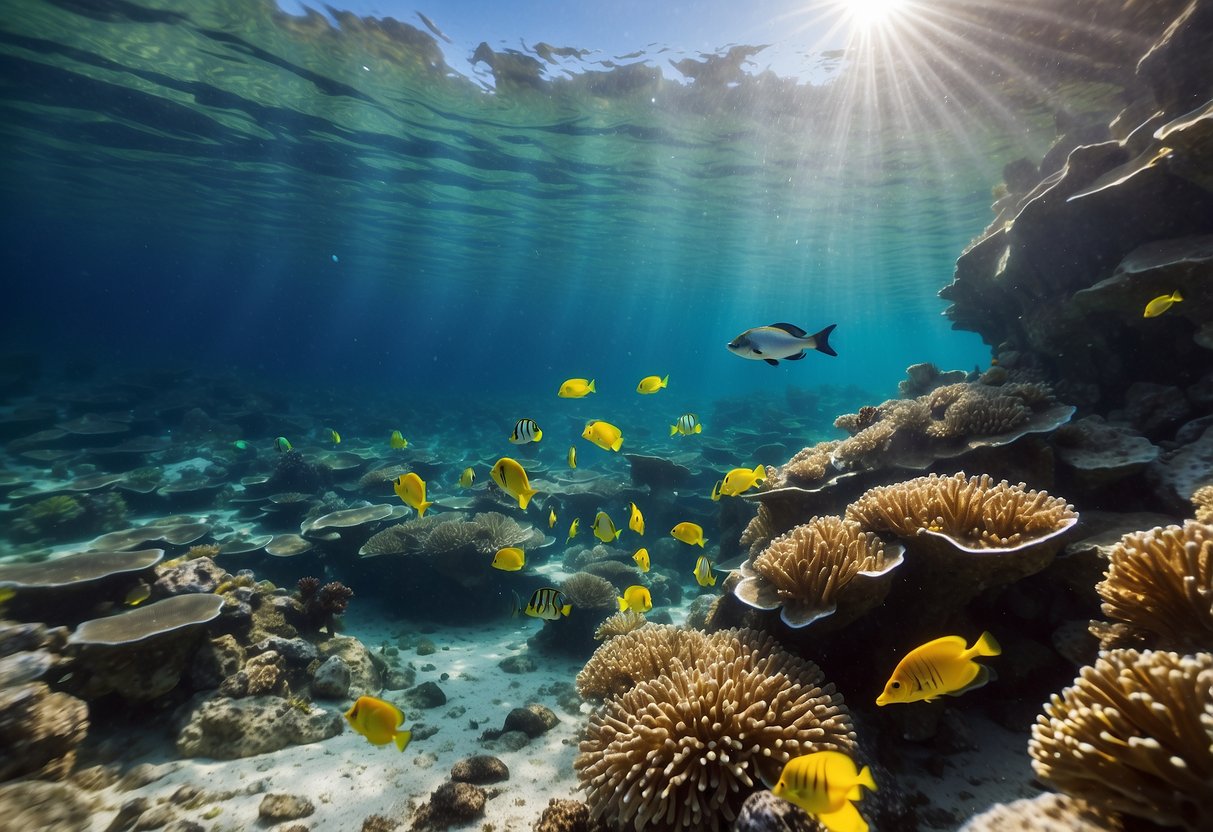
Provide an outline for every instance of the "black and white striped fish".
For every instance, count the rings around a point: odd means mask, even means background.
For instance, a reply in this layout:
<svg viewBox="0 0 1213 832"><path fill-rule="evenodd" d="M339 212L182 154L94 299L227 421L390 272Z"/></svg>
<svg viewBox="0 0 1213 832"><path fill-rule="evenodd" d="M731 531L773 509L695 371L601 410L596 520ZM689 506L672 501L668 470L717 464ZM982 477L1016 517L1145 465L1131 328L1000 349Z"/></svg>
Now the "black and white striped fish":
<svg viewBox="0 0 1213 832"><path fill-rule="evenodd" d="M698 420L696 415L692 413L688 413L679 417L676 424L670 426L670 437L679 434L686 436L696 434L702 432L702 427Z"/></svg>
<svg viewBox="0 0 1213 832"><path fill-rule="evenodd" d="M557 620L563 616L568 616L572 608L563 594L559 590L549 587L544 587L534 591L525 607L521 606L521 599L515 594L515 603L513 612L514 616L521 612L529 616L546 620Z"/></svg>
<svg viewBox="0 0 1213 832"><path fill-rule="evenodd" d="M512 444L524 444L532 442L539 442L542 438L542 431L534 420L528 419L519 419L509 439Z"/></svg>

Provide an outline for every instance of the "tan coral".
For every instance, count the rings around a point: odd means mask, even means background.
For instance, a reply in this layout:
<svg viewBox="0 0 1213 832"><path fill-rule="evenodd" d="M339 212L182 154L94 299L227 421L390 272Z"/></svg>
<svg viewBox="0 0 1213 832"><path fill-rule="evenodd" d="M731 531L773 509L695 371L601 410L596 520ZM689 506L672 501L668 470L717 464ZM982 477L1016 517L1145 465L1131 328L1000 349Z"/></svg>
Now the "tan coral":
<svg viewBox="0 0 1213 832"><path fill-rule="evenodd" d="M708 636L702 632L669 625L650 624L608 640L596 650L576 678L576 687L582 698L589 700L602 699L623 693L642 680L654 678L662 673L669 661L675 657L690 662L708 645Z"/></svg>
<svg viewBox="0 0 1213 832"><path fill-rule="evenodd" d="M645 625L646 621L644 615L633 610L629 609L610 616L599 625L594 634L595 640L602 641L631 632Z"/></svg>
<svg viewBox="0 0 1213 832"><path fill-rule="evenodd" d="M1203 486L1195 491L1191 498L1196 510L1196 519L1202 522L1209 523L1213 523L1213 484Z"/></svg>
<svg viewBox="0 0 1213 832"><path fill-rule="evenodd" d="M767 640L757 642L735 635L710 658L669 659L661 674L641 681L605 703L591 718L574 765L593 817L605 819L610 827L655 830L693 829L714 832L729 826L746 794L763 781L774 782L785 762L793 756L829 749L852 752L855 738L848 712L831 684L822 686L817 666L785 653ZM608 641L600 650L613 646L627 635Z"/></svg>
<svg viewBox="0 0 1213 832"><path fill-rule="evenodd" d="M742 548L748 550L748 556L751 560L761 552L777 534L773 522L771 509L765 504L760 503L757 513L749 522L741 534L739 542Z"/></svg>
<svg viewBox="0 0 1213 832"><path fill-rule="evenodd" d="M605 578L585 572L578 572L569 577L560 584L559 588L573 608L580 610L617 608L615 587Z"/></svg>
<svg viewBox="0 0 1213 832"><path fill-rule="evenodd" d="M1127 534L1112 550L1105 579L1097 587L1106 617L1127 624L1136 635L1134 640L1152 648L1185 651L1213 648L1213 526L1189 520L1182 526L1171 526ZM1130 633L1118 632L1114 641L1122 645ZM1111 646L1112 633L1104 632L1105 646Z"/></svg>
<svg viewBox="0 0 1213 832"><path fill-rule="evenodd" d="M802 627L828 617L831 627L843 627L879 604L887 594L893 570L902 562L903 547L896 544L887 545L873 533L865 531L858 523L831 516L814 518L773 540L753 562L742 567L743 578L733 589L734 595L746 604L761 609L781 608L781 619L791 627Z"/></svg>
<svg viewBox="0 0 1213 832"><path fill-rule="evenodd" d="M1186 655L1167 652L1115 650L1104 652L1093 667L1084 667L1073 686L1052 697L1034 726L1029 748L1037 778L1057 789L1102 808L1140 817L1160 826L1178 827L1194 832L1208 829L1213 813L1213 653Z"/></svg>
<svg viewBox="0 0 1213 832"><path fill-rule="evenodd" d="M805 486L817 483L823 479L831 468L831 455L840 443L836 441L826 441L806 448L793 455L786 464L774 470L773 475L768 477L768 486L775 487L790 485Z"/></svg>
<svg viewBox="0 0 1213 832"><path fill-rule="evenodd" d="M1062 832L1119 832L1124 828L1119 816L1078 799L1062 794L1047 792L1036 796L996 805L968 821L958 832Z"/></svg>

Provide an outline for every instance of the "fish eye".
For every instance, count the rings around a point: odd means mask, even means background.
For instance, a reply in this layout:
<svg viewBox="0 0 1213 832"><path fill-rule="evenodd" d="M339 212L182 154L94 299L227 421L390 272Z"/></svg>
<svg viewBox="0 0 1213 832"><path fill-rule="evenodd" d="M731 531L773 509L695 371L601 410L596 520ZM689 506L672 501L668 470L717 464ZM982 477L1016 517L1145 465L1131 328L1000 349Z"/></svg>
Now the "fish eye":
<svg viewBox="0 0 1213 832"><path fill-rule="evenodd" d="M891 688L895 690L900 689L901 685L901 683L897 681L895 681L891 684Z"/></svg>

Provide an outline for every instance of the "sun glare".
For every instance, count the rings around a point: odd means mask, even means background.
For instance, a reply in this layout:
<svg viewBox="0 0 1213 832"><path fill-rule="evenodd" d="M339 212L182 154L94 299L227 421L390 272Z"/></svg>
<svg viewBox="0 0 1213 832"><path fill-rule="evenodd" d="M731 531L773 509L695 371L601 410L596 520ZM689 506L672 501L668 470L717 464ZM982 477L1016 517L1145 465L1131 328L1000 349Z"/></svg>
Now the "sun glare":
<svg viewBox="0 0 1213 832"><path fill-rule="evenodd" d="M839 4L847 18L856 26L862 28L884 25L890 22L894 18L909 4L909 0L839 0Z"/></svg>

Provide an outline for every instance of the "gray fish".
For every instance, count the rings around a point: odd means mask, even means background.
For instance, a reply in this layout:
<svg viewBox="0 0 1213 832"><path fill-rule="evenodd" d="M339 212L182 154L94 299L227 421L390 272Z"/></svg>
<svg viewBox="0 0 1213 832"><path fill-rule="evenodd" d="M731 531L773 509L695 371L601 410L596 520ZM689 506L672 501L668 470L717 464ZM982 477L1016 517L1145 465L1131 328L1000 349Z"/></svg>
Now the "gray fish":
<svg viewBox="0 0 1213 832"><path fill-rule="evenodd" d="M838 355L828 344L829 336L837 325L831 325L810 336L803 329L788 323L775 323L768 326L758 327L747 330L727 344L727 348L735 354L747 359L764 361L774 367L780 359L792 361L803 359L808 350L815 350L831 356Z"/></svg>

